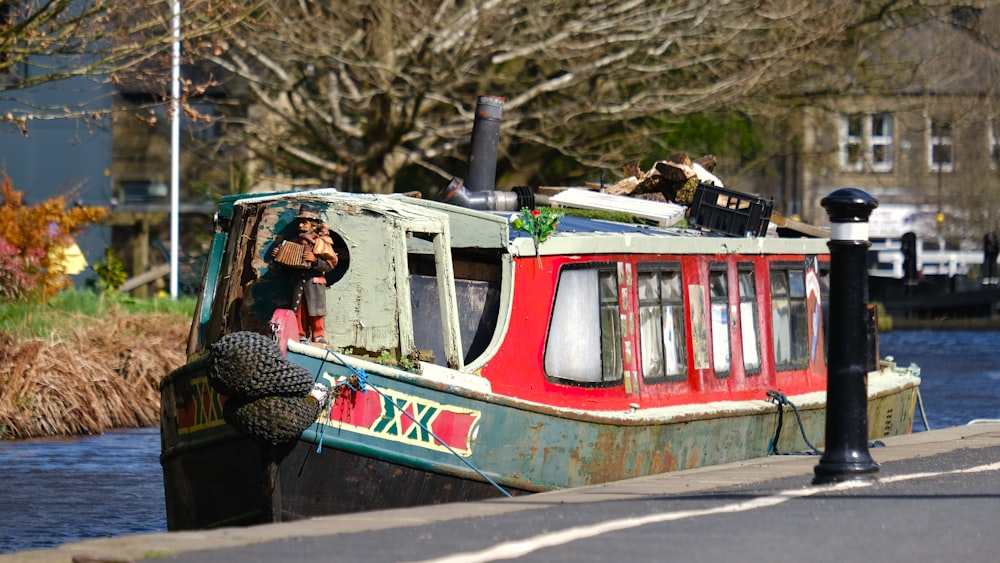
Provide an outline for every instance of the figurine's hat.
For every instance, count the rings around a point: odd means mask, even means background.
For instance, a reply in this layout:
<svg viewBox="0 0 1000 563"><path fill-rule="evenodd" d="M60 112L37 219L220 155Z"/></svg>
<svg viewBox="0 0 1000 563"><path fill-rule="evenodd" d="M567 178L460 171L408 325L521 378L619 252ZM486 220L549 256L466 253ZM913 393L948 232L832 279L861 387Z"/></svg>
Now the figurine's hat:
<svg viewBox="0 0 1000 563"><path fill-rule="evenodd" d="M318 207L306 204L300 206L298 216L297 214L296 219L308 219L317 221L320 219L319 212L320 211Z"/></svg>

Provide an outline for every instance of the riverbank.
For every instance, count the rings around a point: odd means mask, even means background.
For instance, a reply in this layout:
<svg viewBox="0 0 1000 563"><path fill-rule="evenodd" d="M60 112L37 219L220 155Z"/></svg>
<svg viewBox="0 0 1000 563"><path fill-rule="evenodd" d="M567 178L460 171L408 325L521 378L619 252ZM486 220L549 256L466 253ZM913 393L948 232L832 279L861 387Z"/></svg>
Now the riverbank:
<svg viewBox="0 0 1000 563"><path fill-rule="evenodd" d="M159 384L162 377L185 362L185 342L190 322L190 313L178 311L152 312L123 303L111 303L85 313L62 306L40 306L30 314L45 318L46 334L39 334L36 323L21 320L19 326L32 324L16 330L8 324L0 328L0 440L56 436L94 435L118 428L135 428L159 425ZM6 321L23 311L4 310L3 314Z"/></svg>

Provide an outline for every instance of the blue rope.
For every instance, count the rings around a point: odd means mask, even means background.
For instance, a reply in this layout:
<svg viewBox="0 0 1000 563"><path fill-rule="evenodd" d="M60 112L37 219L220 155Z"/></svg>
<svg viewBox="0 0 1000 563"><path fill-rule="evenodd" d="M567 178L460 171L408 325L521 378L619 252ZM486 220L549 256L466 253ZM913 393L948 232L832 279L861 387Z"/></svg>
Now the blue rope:
<svg viewBox="0 0 1000 563"><path fill-rule="evenodd" d="M362 370L357 369L348 363L335 352L329 348L325 348L328 354L332 355L339 363L352 371L357 377L360 388L356 388L347 380L337 383L338 386L345 385L355 391L366 392L365 386L372 388L381 396L397 407L398 410L441 444L451 453L478 475L502 493L505 497L512 497L512 495L473 464L463 457L425 425L404 409L399 408L393 400L368 380L367 374ZM320 436L320 443L316 453L320 453L327 424L324 424ZM323 358L320 370L327 359ZM331 409L333 399L331 398Z"/></svg>
<svg viewBox="0 0 1000 563"><path fill-rule="evenodd" d="M327 420L329 421L331 416L334 402L337 395L335 391L337 387L345 386L354 391L364 394L366 393L365 385L368 385L367 374L362 370L356 370L337 356L338 360L354 372L358 381L358 387L355 387L353 383L348 379L336 383L328 395L326 404L322 407L327 411ZM321 453L328 424L323 424L319 437L316 453ZM317 381L326 362L326 356L321 361L319 369L314 377L314 382ZM329 352L337 355L328 349Z"/></svg>

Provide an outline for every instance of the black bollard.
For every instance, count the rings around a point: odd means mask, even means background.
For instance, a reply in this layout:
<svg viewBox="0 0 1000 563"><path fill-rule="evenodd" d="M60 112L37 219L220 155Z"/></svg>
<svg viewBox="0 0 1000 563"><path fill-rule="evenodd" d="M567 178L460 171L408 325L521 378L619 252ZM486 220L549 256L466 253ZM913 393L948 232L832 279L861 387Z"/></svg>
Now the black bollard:
<svg viewBox="0 0 1000 563"><path fill-rule="evenodd" d="M842 481L874 478L880 468L868 453L867 394L868 354L868 297L867 256L870 243L868 236L868 218L879 202L866 192L855 188L837 189L821 201L831 220L830 262L829 343L825 451L814 471L813 484L824 484Z"/></svg>
<svg viewBox="0 0 1000 563"><path fill-rule="evenodd" d="M910 232L902 234L901 243L901 251L903 255L903 263L904 283L907 288L907 293L910 294L910 287L918 285L917 255L916 257L917 241L916 233Z"/></svg>
<svg viewBox="0 0 1000 563"><path fill-rule="evenodd" d="M984 235L984 262L983 285L998 285L999 282L997 273L997 259L1000 254L1000 240L995 232L990 232Z"/></svg>

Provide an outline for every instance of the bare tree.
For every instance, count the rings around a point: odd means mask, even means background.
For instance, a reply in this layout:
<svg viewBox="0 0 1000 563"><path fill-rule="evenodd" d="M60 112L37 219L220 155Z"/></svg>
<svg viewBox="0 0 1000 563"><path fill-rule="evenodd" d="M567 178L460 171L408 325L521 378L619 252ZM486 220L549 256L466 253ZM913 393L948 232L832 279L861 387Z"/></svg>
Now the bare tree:
<svg viewBox="0 0 1000 563"><path fill-rule="evenodd" d="M512 168L530 168L540 156L563 155L583 166L616 170L623 161L657 151L661 133L686 114L730 108L761 108L780 100L785 104L857 88L864 60L864 38L895 22L937 17L937 7L893 0L806 2L796 0L711 2L626 0L618 3L599 0L390 0L326 2L275 0L248 19L216 36L207 57L247 81L253 108L242 121L242 133L257 157L268 160L277 170L330 182L344 179L367 191L392 191L394 178L407 166L418 165L445 178L454 172L444 168L463 159L477 95L505 97L502 149Z"/></svg>
<svg viewBox="0 0 1000 563"><path fill-rule="evenodd" d="M87 99L81 100L78 106L52 106L26 93L32 88L79 77L101 82L140 84L151 93L166 94L169 90L170 50L175 40L172 28L173 0L0 0L0 100L14 103L17 108L0 115L0 120L15 123L25 132L31 119L93 118ZM195 46L209 36L236 24L262 1L183 0L183 42ZM206 85L187 80L184 96L197 95Z"/></svg>

